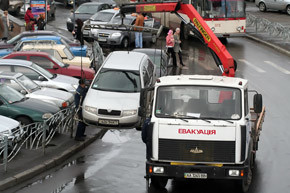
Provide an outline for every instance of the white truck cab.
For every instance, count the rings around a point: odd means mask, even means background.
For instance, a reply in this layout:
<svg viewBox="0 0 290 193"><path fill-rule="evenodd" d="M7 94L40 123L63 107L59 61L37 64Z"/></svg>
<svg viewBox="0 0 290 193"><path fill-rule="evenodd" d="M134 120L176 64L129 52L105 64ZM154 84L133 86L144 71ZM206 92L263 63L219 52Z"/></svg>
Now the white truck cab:
<svg viewBox="0 0 290 193"><path fill-rule="evenodd" d="M178 76L168 76L158 79L154 88L142 90L141 95L139 115L142 116L152 117L148 127L143 127L142 138L145 134L147 149L146 178L151 180L152 184L158 187L164 187L169 178L218 179L235 179L240 185L242 191L246 192L251 182L251 169L254 164L255 155L260 131L264 116L265 108L262 107L262 97L259 93L254 96L254 109L249 109L248 94L248 81L244 79L218 76L198 75L182 75Z"/></svg>

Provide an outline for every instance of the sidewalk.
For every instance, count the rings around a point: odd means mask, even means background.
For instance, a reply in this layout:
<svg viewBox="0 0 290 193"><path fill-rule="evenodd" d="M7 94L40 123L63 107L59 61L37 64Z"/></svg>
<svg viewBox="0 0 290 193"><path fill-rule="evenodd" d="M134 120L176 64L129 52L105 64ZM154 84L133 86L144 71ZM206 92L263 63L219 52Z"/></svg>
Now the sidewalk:
<svg viewBox="0 0 290 193"><path fill-rule="evenodd" d="M277 34L273 33L272 36L270 33L267 29L265 30L258 28L258 30L256 30L256 26L252 26L247 26L246 30L247 32L247 37L253 40L257 41L273 48L285 54L290 55L290 37L286 38L281 35L282 34ZM268 30L274 29L272 26L280 26L288 28L290 32L290 21L289 17L286 13L275 11L260 12L258 8L253 2L246 2L247 4L246 10L247 14L248 14L255 17L260 20L267 21L271 22L271 29Z"/></svg>
<svg viewBox="0 0 290 193"><path fill-rule="evenodd" d="M6 189L15 185L31 178L37 175L62 163L71 156L86 147L97 139L101 138L106 132L106 129L101 129L88 126L86 129L86 134L87 136L85 142L78 142L71 138L69 134L56 134L52 141L48 145L45 150L45 154L43 154L42 148L37 150L21 149L21 150L12 161L8 163L7 172L5 173L3 166L0 166L0 192Z"/></svg>

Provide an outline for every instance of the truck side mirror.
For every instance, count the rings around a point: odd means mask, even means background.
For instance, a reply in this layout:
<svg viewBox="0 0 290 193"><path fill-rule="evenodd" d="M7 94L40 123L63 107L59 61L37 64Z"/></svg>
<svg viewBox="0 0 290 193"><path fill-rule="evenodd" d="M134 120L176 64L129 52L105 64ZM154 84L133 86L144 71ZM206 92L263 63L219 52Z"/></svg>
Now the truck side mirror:
<svg viewBox="0 0 290 193"><path fill-rule="evenodd" d="M257 113L261 113L262 111L263 103L262 99L262 95L260 94L255 94L254 97L254 102L253 100L254 108L254 112Z"/></svg>

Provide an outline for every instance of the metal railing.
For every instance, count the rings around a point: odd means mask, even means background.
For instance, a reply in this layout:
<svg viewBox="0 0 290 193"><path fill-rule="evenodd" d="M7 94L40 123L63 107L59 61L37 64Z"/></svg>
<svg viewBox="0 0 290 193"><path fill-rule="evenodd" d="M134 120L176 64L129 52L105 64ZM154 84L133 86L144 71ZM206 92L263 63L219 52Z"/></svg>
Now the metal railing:
<svg viewBox="0 0 290 193"><path fill-rule="evenodd" d="M7 171L7 164L24 148L32 150L32 149L36 149L43 148L43 154L45 154L45 149L46 147L54 137L55 133L70 133L71 138L73 136L74 126L75 125L74 121L75 109L74 105L69 107L58 112L48 119L43 122L32 123L32 124L21 127L16 128L8 135L4 134L0 134L0 165L4 165L4 170Z"/></svg>
<svg viewBox="0 0 290 193"><path fill-rule="evenodd" d="M279 23L275 22L272 22L264 18L260 18L253 15L249 13L247 13L247 16L246 25L254 27L254 30L256 34L261 32L265 32L269 34L270 37L274 37L283 38L283 40L290 42L290 27L288 27L284 26Z"/></svg>

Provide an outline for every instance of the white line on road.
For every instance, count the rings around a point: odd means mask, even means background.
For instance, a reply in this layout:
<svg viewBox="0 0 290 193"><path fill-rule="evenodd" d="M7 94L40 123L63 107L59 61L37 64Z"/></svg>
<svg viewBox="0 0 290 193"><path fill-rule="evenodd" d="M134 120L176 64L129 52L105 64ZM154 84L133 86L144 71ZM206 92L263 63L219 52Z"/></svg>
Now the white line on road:
<svg viewBox="0 0 290 193"><path fill-rule="evenodd" d="M286 74L290 74L290 71L289 71L285 69L270 61L263 61L266 63L270 65L275 68L281 72Z"/></svg>
<svg viewBox="0 0 290 193"><path fill-rule="evenodd" d="M260 73L264 73L267 72L262 69L254 65L248 61L244 59L238 59L239 61L244 63L249 66L255 70Z"/></svg>

